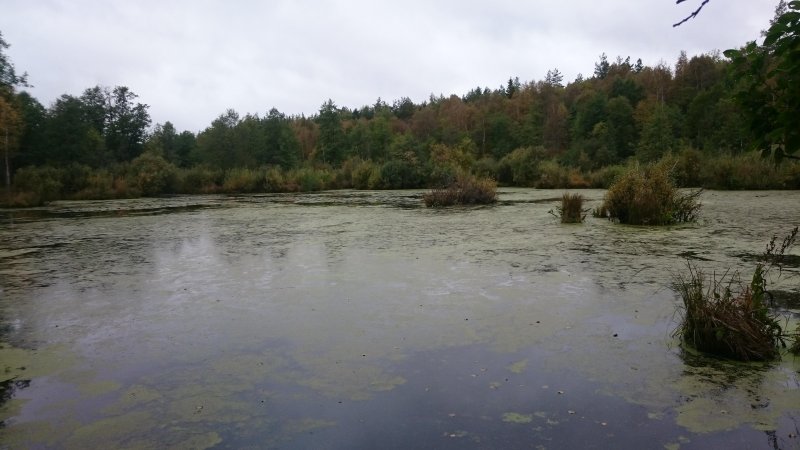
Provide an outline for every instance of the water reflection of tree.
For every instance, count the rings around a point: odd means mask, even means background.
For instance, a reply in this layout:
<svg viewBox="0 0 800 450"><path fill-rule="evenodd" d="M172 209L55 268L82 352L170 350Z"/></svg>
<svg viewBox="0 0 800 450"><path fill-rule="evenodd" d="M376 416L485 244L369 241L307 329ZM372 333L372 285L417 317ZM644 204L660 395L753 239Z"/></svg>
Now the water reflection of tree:
<svg viewBox="0 0 800 450"><path fill-rule="evenodd" d="M9 368L3 364L0 368L5 370L5 374L0 375L0 411L4 405L14 397L17 391L26 388L30 385L30 380L22 380L15 376L5 379L8 375ZM8 344L12 339L14 329L6 318L5 312L0 307L0 348L5 348L9 346ZM0 429L5 428L5 421L0 420Z"/></svg>
<svg viewBox="0 0 800 450"><path fill-rule="evenodd" d="M17 391L29 387L31 380L20 380L13 378L11 379L0 382L0 409L2 409L6 403L14 397ZM4 420L0 420L0 429L5 428L6 425Z"/></svg>

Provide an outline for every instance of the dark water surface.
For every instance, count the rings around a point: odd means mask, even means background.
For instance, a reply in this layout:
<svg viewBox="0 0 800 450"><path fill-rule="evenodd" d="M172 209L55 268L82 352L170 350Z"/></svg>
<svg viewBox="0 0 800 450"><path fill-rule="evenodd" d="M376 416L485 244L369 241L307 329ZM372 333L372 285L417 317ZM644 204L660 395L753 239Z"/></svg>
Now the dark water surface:
<svg viewBox="0 0 800 450"><path fill-rule="evenodd" d="M562 225L548 213L563 191L503 189L497 206L434 210L421 207L420 192L337 192L230 197L216 196L88 202L60 202L40 209L0 210L0 448L333 448L800 448L800 361L788 354L771 364L736 364L686 352L673 337L678 299L668 286L689 260L710 272L740 269L746 277L772 234L783 235L800 222L800 192L704 192L702 219L696 224L665 228L627 227L590 217L584 225ZM793 329L800 311L797 250L781 278L772 285ZM604 192L584 191L595 207Z"/></svg>

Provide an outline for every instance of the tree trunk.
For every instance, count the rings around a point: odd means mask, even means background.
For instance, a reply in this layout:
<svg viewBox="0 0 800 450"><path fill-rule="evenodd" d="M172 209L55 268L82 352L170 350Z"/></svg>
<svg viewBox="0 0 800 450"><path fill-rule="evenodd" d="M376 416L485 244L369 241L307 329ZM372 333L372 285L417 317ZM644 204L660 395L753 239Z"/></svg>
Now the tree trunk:
<svg viewBox="0 0 800 450"><path fill-rule="evenodd" d="M4 159L5 163L6 189L7 195L11 196L10 195L10 173L9 158L9 154L8 145L9 147L8 138L8 128L4 128Z"/></svg>

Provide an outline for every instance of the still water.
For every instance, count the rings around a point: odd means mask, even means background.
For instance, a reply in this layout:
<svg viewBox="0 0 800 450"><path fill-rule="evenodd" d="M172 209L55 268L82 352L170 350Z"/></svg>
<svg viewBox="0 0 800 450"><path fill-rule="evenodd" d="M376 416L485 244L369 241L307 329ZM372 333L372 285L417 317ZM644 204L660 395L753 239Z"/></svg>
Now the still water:
<svg viewBox="0 0 800 450"><path fill-rule="evenodd" d="M787 355L771 364L740 364L712 359L684 350L673 337L679 300L669 286L688 261L708 271L741 270L746 278L771 235L784 235L800 222L800 192L704 192L699 223L661 228L624 226L589 217L583 225L562 225L549 213L563 191L504 189L496 206L439 209L424 209L419 191L374 192L352 191L231 197L220 196L58 203L39 209L0 210L0 416L0 448L333 448L800 448L800 359ZM797 259L770 285L777 291L777 306L795 327L800 309ZM583 191L591 208L600 204L604 191Z"/></svg>

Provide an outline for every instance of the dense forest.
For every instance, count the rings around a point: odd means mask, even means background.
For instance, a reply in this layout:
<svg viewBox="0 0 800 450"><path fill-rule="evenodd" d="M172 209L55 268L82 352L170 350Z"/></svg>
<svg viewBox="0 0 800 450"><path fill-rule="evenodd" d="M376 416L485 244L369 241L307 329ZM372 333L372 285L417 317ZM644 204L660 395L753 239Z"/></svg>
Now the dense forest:
<svg viewBox="0 0 800 450"><path fill-rule="evenodd" d="M556 67L541 80L524 82L513 77L495 88L477 87L462 95L434 96L419 104L405 97L389 103L379 98L371 105L347 108L327 99L313 116L288 116L273 108L263 114L225 111L200 133L178 130L169 122L152 125L147 105L137 102L137 96L129 87L90 87L79 95L64 94L47 108L25 91L27 77L18 75L5 53L8 44L0 37L0 125L6 205L31 205L62 198L91 199L187 193L305 191L336 188L391 189L443 186L463 171L495 179L500 185L551 188L606 187L630 161L648 162L669 158L674 159L674 176L680 185L727 189L800 188L800 167L794 160L775 165L777 156L793 158L792 133L799 131L796 72L786 80L773 68L796 61L798 2L781 3L762 44L750 43L741 49L690 56L682 51L675 65L645 66L639 58L599 56L590 75L567 82ZM760 149L776 158L762 159ZM776 123L786 124L781 135ZM791 48L781 54L781 43Z"/></svg>

